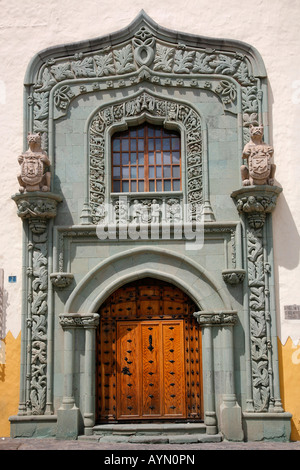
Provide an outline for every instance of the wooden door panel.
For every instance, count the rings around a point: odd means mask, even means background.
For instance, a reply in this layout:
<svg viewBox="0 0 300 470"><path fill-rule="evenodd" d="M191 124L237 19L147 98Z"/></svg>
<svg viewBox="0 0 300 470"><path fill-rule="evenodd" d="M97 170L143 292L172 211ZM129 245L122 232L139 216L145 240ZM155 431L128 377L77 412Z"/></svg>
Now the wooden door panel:
<svg viewBox="0 0 300 470"><path fill-rule="evenodd" d="M161 377L162 373L161 368L161 326L159 322L151 323L153 322L141 322L142 360L142 389L143 403L142 416L152 418L161 416Z"/></svg>
<svg viewBox="0 0 300 470"><path fill-rule="evenodd" d="M117 405L117 415L118 419L138 418L140 415L140 353L140 326L138 322L117 322L117 346L118 350L117 375L118 392Z"/></svg>
<svg viewBox="0 0 300 470"><path fill-rule="evenodd" d="M98 374L97 378L99 394L98 397L99 402L98 406L100 410L100 416L106 419L116 419L116 410L117 406L116 401L116 379L117 381L116 372L116 326L115 322L111 322L103 321L100 326L100 329L98 337L98 353L97 364Z"/></svg>
<svg viewBox="0 0 300 470"><path fill-rule="evenodd" d="M163 379L164 407L164 416L176 418L181 417L185 417L186 412L185 409L185 388L184 359L183 336L183 321L167 321L162 323L162 337L163 365L164 375Z"/></svg>
<svg viewBox="0 0 300 470"><path fill-rule="evenodd" d="M195 306L182 291L164 282L147 279L129 284L115 291L100 309L100 324L97 333L97 420L102 421L156 419L201 419L203 415L202 404L201 331L193 316Z"/></svg>

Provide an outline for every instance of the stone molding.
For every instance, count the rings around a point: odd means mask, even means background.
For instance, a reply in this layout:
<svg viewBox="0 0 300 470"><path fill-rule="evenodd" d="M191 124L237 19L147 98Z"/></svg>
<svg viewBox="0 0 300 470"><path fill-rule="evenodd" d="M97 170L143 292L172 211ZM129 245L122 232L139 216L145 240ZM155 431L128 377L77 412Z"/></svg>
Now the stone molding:
<svg viewBox="0 0 300 470"><path fill-rule="evenodd" d="M214 312L202 311L196 312L193 314L197 320L200 326L210 327L219 326L217 327L234 326L237 322L238 318L237 315L237 311L233 311L229 310L229 311L219 311Z"/></svg>
<svg viewBox="0 0 300 470"><path fill-rule="evenodd" d="M67 314L59 314L59 322L63 329L72 328L94 328L98 327L100 315L96 313L87 314L83 313L71 313Z"/></svg>

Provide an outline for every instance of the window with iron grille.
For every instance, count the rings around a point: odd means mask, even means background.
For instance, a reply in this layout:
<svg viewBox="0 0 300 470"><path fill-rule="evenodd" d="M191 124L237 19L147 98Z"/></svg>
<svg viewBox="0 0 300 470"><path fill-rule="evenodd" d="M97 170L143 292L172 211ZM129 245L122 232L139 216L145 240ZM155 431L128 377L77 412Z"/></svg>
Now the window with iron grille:
<svg viewBox="0 0 300 470"><path fill-rule="evenodd" d="M162 127L145 123L136 127L131 127L124 131L114 134L112 138L112 192L116 193L123 192L150 192L181 191L181 163L180 134L173 130L167 130Z"/></svg>

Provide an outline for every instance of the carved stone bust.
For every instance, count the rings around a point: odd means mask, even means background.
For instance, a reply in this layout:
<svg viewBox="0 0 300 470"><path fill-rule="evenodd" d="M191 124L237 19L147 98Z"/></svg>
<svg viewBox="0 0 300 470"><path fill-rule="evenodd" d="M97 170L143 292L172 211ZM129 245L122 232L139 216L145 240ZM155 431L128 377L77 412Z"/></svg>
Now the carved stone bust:
<svg viewBox="0 0 300 470"><path fill-rule="evenodd" d="M247 165L242 165L241 171L243 186L256 185L274 185L274 177L276 166L271 161L274 151L273 147L263 142L263 125L256 126L250 125L250 141L244 146L242 158L247 160Z"/></svg>
<svg viewBox="0 0 300 470"><path fill-rule="evenodd" d="M20 187L19 190L21 193L25 192L40 191L40 190L45 192L50 191L50 162L46 152L41 147L41 137L40 133L28 133L27 139L28 143L28 150L23 153L18 157L18 161L21 167L21 173L17 176Z"/></svg>

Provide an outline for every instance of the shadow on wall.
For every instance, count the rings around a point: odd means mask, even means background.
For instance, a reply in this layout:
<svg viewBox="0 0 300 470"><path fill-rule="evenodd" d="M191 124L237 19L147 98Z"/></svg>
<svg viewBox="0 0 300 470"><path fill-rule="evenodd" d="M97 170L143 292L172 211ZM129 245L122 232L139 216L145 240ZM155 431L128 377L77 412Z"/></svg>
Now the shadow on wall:
<svg viewBox="0 0 300 470"><path fill-rule="evenodd" d="M299 233L294 221L293 217L283 193L282 193L278 199L275 215L276 224L273 225L274 236L275 260L276 265L281 266L289 270L292 270L298 267L299 263L300 243L300 238Z"/></svg>

